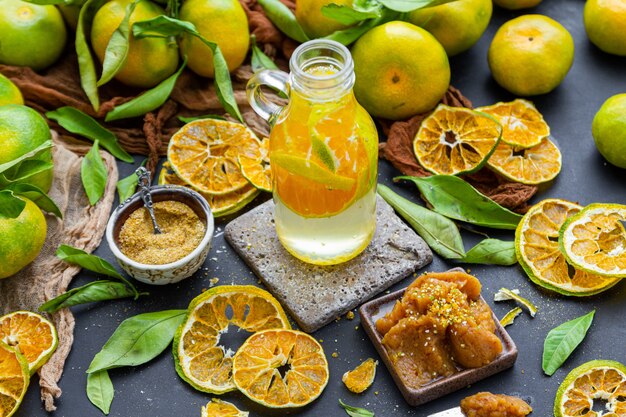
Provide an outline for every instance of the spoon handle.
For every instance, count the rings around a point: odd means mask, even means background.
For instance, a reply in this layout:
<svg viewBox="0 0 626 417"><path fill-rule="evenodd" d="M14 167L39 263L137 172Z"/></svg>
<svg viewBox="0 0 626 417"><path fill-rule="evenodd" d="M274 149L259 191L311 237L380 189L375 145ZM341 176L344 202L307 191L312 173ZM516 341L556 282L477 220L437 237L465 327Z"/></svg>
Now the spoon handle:
<svg viewBox="0 0 626 417"><path fill-rule="evenodd" d="M161 234L162 232L157 223L156 218L154 212L152 199L150 191L150 173L147 169L143 167L139 167L135 172L139 179L138 182L138 186L140 187L141 195L144 205L147 209L151 218L155 234Z"/></svg>

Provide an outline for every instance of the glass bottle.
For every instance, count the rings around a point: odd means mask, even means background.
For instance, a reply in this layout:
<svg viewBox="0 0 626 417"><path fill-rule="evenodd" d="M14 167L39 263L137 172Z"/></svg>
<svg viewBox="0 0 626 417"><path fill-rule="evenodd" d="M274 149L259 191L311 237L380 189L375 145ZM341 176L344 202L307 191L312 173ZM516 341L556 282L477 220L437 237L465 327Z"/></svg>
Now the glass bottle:
<svg viewBox="0 0 626 417"><path fill-rule="evenodd" d="M277 234L281 243L294 256L306 262L321 265L337 264L353 258L363 251L372 239L376 226L376 195L378 144L377 130L369 114L358 104L353 93L355 77L350 52L342 44L327 40L313 40L298 46L290 60L290 74L275 70L264 70L252 77L247 86L248 98L253 109L270 124L270 159L275 207L274 217ZM285 108L268 101L260 89L263 85L283 93L289 100Z"/></svg>

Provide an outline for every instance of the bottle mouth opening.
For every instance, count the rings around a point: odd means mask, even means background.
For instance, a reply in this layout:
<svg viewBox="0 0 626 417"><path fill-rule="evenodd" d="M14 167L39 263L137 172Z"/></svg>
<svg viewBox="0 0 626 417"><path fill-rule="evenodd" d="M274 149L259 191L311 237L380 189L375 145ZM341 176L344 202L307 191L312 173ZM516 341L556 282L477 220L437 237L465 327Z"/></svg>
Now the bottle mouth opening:
<svg viewBox="0 0 626 417"><path fill-rule="evenodd" d="M321 90L332 89L344 86L348 88L352 88L354 81L354 76L353 72L354 68L352 58L348 49L343 45L335 41L321 39L317 39L305 43L299 46L294 52L290 60L291 81L293 87L298 88ZM321 71L318 73L310 70L317 67L327 67L333 71Z"/></svg>

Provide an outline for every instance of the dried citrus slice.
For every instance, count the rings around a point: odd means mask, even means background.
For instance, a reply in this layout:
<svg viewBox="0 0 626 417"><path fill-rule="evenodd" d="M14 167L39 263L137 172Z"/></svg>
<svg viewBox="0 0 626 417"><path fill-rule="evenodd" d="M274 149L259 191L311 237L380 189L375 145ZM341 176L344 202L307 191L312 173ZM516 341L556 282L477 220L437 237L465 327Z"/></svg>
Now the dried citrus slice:
<svg viewBox="0 0 626 417"><path fill-rule="evenodd" d="M237 158L241 156L261 160L261 144L252 131L242 124L214 119L202 119L188 123L172 136L169 143L168 152L168 160L172 168L181 179L194 188L207 194L222 195L238 190L249 184L241 172Z"/></svg>
<svg viewBox="0 0 626 417"><path fill-rule="evenodd" d="M604 291L616 284L620 280L615 278L607 278L577 269L568 264L565 257L560 250L558 241L559 231L567 218L579 212L583 208L574 203L558 199L547 199L533 206L524 216L518 225L515 236L515 244L517 256L520 264L533 282L540 286L565 295L576 296L588 296Z"/></svg>
<svg viewBox="0 0 626 417"><path fill-rule="evenodd" d="M219 345L221 335L227 332L231 325L252 333L268 329L291 329L289 321L278 301L268 292L253 286L244 286L226 285L212 288L198 296L190 303L187 316L174 337L173 352L177 372L181 378L198 390L215 394L219 394L236 389L232 377L233 352Z"/></svg>
<svg viewBox="0 0 626 417"><path fill-rule="evenodd" d="M218 399L212 399L207 405L202 407L201 412L201 417L248 417L250 412L241 411L234 405L228 402L222 401Z"/></svg>
<svg viewBox="0 0 626 417"><path fill-rule="evenodd" d="M243 155L238 155L238 162L243 176L256 188L260 190L270 192L272 191L271 174L271 170L269 156L269 140L267 138L261 141L261 159L257 158L253 158Z"/></svg>
<svg viewBox="0 0 626 417"><path fill-rule="evenodd" d="M511 102L500 102L490 106L476 108L476 110L493 116L502 126L502 142L514 147L523 148L530 148L539 144L542 140L550 135L550 128L532 102L522 99L517 99Z"/></svg>
<svg viewBox="0 0 626 417"><path fill-rule="evenodd" d="M238 190L224 195L213 195L199 192L207 201L215 218L232 214L240 210L256 198L259 192L256 188L249 184ZM173 185L188 186L184 181L177 176L175 172L171 170L171 167L168 162L164 162L157 182L161 185L169 184Z"/></svg>
<svg viewBox="0 0 626 417"><path fill-rule="evenodd" d="M590 416L619 417L626 416L626 366L616 361L604 360L593 360L576 368L569 373L558 389L554 405L554 417L569 417ZM606 411L602 412L593 411L595 400L604 402Z"/></svg>
<svg viewBox="0 0 626 417"><path fill-rule="evenodd" d="M322 392L326 386L329 378L328 364L322 348L316 340L307 334L299 331L291 330L267 330L253 334L239 349L235 355L233 363L233 380L237 388L250 399L265 406L272 408L282 408L301 407L315 400ZM282 368L289 368L281 375Z"/></svg>
<svg viewBox="0 0 626 417"><path fill-rule="evenodd" d="M6 344L17 349L27 360L31 375L47 362L54 352L58 344L58 339L56 330L53 324L38 314L26 311L16 311L0 317L0 340Z"/></svg>
<svg viewBox="0 0 626 417"><path fill-rule="evenodd" d="M371 358L368 358L354 369L345 373L342 378L342 380L348 390L354 393L362 393L370 387L374 381L378 362Z"/></svg>
<svg viewBox="0 0 626 417"><path fill-rule="evenodd" d="M10 417L15 413L19 406L28 387L30 378L28 363L26 359L16 350L10 347L4 343L0 341L0 417Z"/></svg>
<svg viewBox="0 0 626 417"><path fill-rule="evenodd" d="M414 152L420 164L427 170L436 174L453 175L472 172L480 168L487 160L500 140L502 129L498 122L490 116L466 108L452 107L441 104L423 121L413 141Z"/></svg>
<svg viewBox="0 0 626 417"><path fill-rule="evenodd" d="M562 163L562 155L558 148L549 138L545 138L536 146L526 149L518 150L510 145L503 143L499 143L494 152L488 160L488 166L505 177L514 181L526 184L538 184L550 181L558 175L561 169Z"/></svg>
<svg viewBox="0 0 626 417"><path fill-rule="evenodd" d="M588 206L575 215L568 219L561 229L559 239L561 249L570 263L577 268L592 273L608 277L626 277L626 232L622 223L626 220L626 206L615 204L604 204L596 203Z"/></svg>

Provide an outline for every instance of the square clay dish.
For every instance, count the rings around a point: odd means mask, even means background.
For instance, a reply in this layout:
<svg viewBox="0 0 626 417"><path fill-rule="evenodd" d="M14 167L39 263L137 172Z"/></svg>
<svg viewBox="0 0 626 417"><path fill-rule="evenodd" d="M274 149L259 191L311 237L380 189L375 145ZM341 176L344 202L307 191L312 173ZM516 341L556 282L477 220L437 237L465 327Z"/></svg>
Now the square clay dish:
<svg viewBox="0 0 626 417"><path fill-rule="evenodd" d="M512 367L517 358L518 352L515 344L504 328L500 324L498 319L492 313L496 327L496 334L502 342L503 350L495 360L483 367L471 369L465 369L447 377L431 382L419 388L408 387L397 372L383 344L382 339L375 326L376 321L392 309L396 302L403 296L406 289L402 289L363 304L359 309L362 325L375 347L405 399L412 406L418 406L463 388L469 385Z"/></svg>

